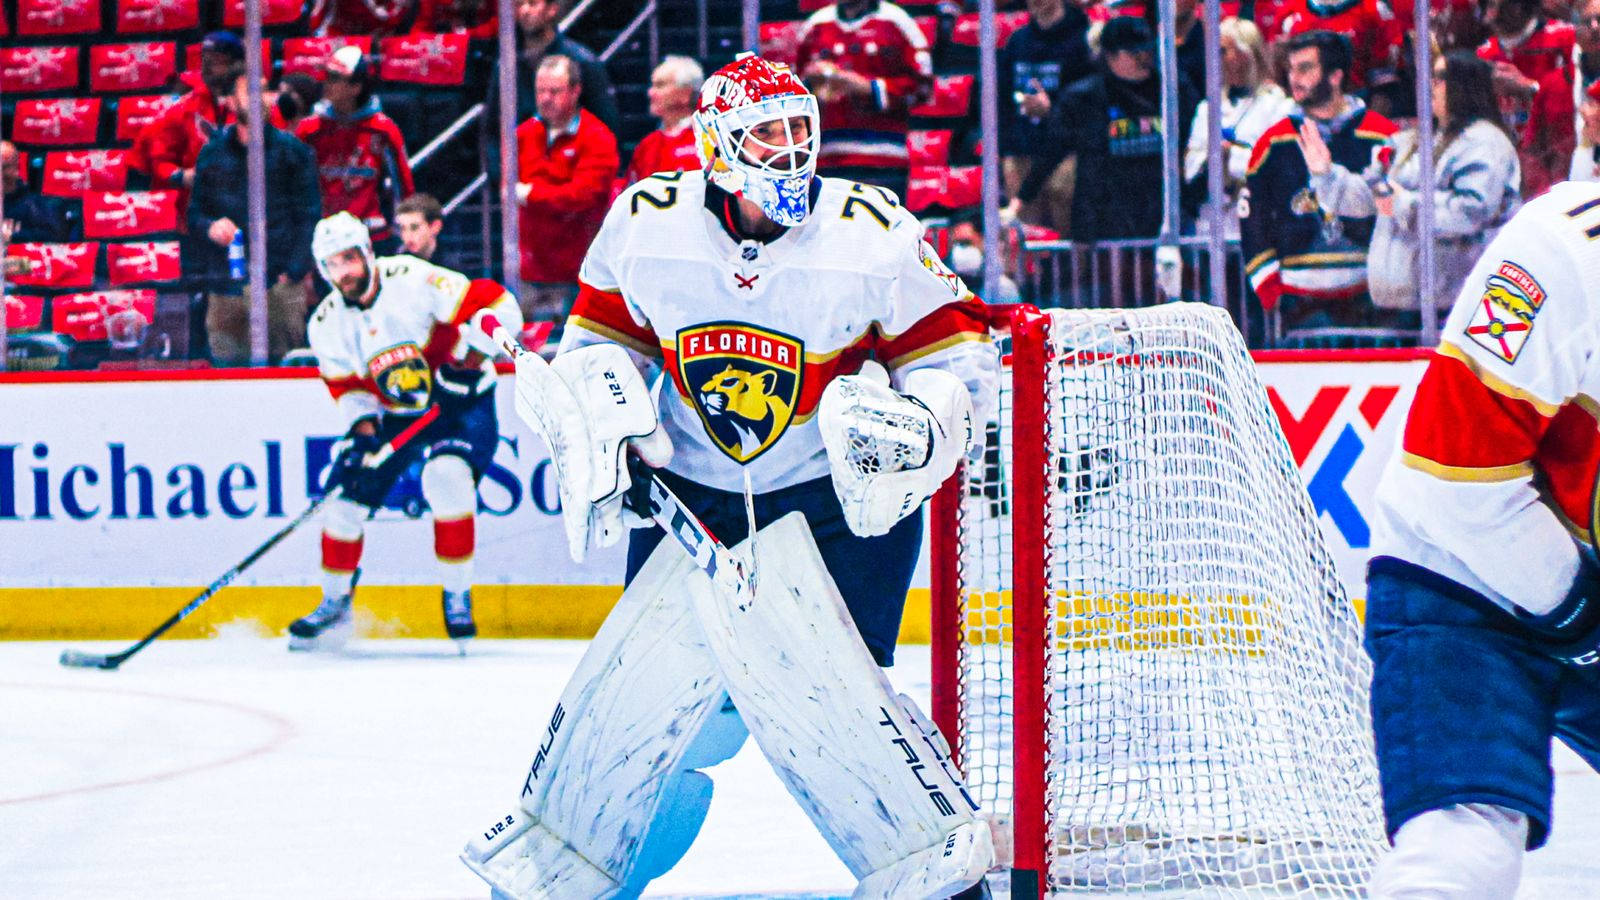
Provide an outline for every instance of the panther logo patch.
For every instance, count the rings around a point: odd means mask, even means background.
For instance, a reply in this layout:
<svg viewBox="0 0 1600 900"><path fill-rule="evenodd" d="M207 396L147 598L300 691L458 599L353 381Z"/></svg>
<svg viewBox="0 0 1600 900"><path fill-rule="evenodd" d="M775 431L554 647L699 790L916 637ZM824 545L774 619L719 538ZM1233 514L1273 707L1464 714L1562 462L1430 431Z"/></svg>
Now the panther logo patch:
<svg viewBox="0 0 1600 900"><path fill-rule="evenodd" d="M774 445L791 423L800 393L803 352L802 342L790 336L737 323L723 322L679 330L677 340L679 386L687 393L713 443L737 463L746 464Z"/></svg>
<svg viewBox="0 0 1600 900"><path fill-rule="evenodd" d="M387 407L398 410L422 410L427 406L431 391L431 371L419 348L413 343L409 342L381 351L368 361L369 373Z"/></svg>

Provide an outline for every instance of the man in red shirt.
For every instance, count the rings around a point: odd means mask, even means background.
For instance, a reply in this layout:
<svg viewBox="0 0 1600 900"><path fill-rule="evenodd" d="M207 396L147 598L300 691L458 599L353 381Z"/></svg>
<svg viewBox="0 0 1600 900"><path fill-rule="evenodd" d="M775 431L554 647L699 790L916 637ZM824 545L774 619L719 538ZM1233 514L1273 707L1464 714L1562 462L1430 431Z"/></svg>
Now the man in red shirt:
<svg viewBox="0 0 1600 900"><path fill-rule="evenodd" d="M878 185L905 196L909 162L906 144L910 108L920 102L932 87L932 65L927 42L921 30L901 7L882 0L841 0L814 13L802 27L795 67L819 101L823 125L818 173Z"/></svg>
<svg viewBox="0 0 1600 900"><path fill-rule="evenodd" d="M411 29L413 33L464 33L472 40L495 40L498 34L498 4L492 0L420 0L417 17Z"/></svg>
<svg viewBox="0 0 1600 900"><path fill-rule="evenodd" d="M589 246L602 223L611 198L612 184L620 165L616 137L595 115L578 107L582 89L581 70L568 56L548 55L539 64L535 77L538 116L521 124L517 129L518 179L515 190L520 209L521 270L522 288L518 295L526 322L555 321L558 329L577 293L577 273Z"/></svg>
<svg viewBox="0 0 1600 900"><path fill-rule="evenodd" d="M704 79L703 69L694 59L683 56L666 56L653 72L648 95L650 113L661 121L661 127L644 137L635 150L625 175L629 185L655 172L696 171L701 168L691 117L697 105L699 91Z"/></svg>
<svg viewBox="0 0 1600 900"><path fill-rule="evenodd" d="M242 42L230 31L218 31L205 36L201 46L199 72L185 72L180 78L191 91L142 129L135 140L127 161L130 167L147 175L154 189L179 189L180 210L186 208L188 192L194 184L194 167L202 146L224 126L233 120L223 100L230 95L236 77L243 71L245 54Z"/></svg>
<svg viewBox="0 0 1600 900"><path fill-rule="evenodd" d="M1516 137L1522 176L1522 197L1525 202L1545 192L1553 184L1567 177L1576 141L1573 58L1575 31L1569 23L1547 19L1542 15L1539 0L1488 0L1486 17L1493 35L1478 49L1478 56L1495 65L1495 82L1504 121Z"/></svg>
<svg viewBox="0 0 1600 900"><path fill-rule="evenodd" d="M315 105L313 114L300 122L294 134L313 149L317 159L323 204L323 217L347 210L366 225L380 255L392 255L399 247L392 228L397 203L414 193L414 183L398 126L380 110L374 98L370 64L357 46L340 47L328 58L322 100Z"/></svg>

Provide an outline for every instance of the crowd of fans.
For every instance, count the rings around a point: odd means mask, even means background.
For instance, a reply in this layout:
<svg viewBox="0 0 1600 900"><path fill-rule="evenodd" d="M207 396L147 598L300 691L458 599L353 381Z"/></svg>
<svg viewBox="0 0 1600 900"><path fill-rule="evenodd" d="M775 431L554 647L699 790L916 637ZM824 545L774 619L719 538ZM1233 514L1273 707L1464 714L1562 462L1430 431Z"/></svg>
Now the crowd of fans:
<svg viewBox="0 0 1600 900"><path fill-rule="evenodd" d="M1229 238L1239 240L1247 283L1263 308L1281 308L1290 327L1353 326L1416 329L1419 160L1416 137L1413 8L1371 0L1223 0L1220 29L1225 198L1207 197L1204 35L1199 0L1176 0L1183 230L1204 232L1219 205ZM270 357L275 361L304 342L304 320L319 294L308 244L316 219L345 209L367 223L380 253L436 254L444 215L437 199L417 191L400 129L378 102L379 72L373 53L353 44L336 48L313 76L298 71L269 79L263 110L248 110L243 45L234 31L207 34L196 67L179 77L183 97L138 132L125 156L129 186L173 190L179 199L183 275L206 333L195 354L218 364L243 364L249 357L248 307L230 251L242 240L248 256L246 148L263 141L270 175L266 214ZM1437 305L1444 306L1481 246L1518 205L1563 179L1600 179L1600 1L1434 0L1431 8ZM999 51L1004 220L1082 242L1154 238L1162 224L1163 143L1154 2L1030 0L1000 5L1027 16ZM522 242L519 298L529 319L559 322L574 299L577 268L609 202L624 185L655 172L698 168L691 114L705 70L695 59L669 55L649 75L649 111L661 124L624 155L618 141L618 107L606 64L556 27L567 6L559 0L516 0L517 112L514 185ZM763 48L790 63L818 96L824 125L818 171L907 195L911 111L930 96L939 41L963 9L952 0L937 7L942 28L932 34L901 7L878 0L842 0L811 11L789 45ZM315 0L303 19L316 34L374 36L451 32L487 42L498 34L494 0ZM23 183L15 144L0 142L6 228L13 243L71 241L81 234L78 208ZM983 266L976 232L966 223L943 245L960 271L976 276ZM498 80L487 79L485 102L491 121L498 111ZM970 127L961 151L976 159ZM488 153L492 178L499 179L498 154Z"/></svg>

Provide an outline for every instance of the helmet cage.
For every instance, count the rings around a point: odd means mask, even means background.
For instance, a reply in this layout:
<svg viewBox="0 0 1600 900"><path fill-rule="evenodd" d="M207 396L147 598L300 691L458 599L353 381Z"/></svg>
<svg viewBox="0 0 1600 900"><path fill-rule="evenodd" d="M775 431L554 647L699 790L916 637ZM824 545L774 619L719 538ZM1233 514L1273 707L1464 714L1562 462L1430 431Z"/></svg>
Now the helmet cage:
<svg viewBox="0 0 1600 900"><path fill-rule="evenodd" d="M820 137L820 120L815 96L806 93L772 97L726 111L703 111L695 114L695 124L705 138L701 145L710 152L710 178L713 183L756 203L769 218L784 226L799 225L809 213L811 181L815 173ZM755 127L774 121L782 123L783 142L767 142L753 133ZM796 141L791 119L804 118L808 132L804 141ZM760 160L751 156L752 151L764 156Z"/></svg>

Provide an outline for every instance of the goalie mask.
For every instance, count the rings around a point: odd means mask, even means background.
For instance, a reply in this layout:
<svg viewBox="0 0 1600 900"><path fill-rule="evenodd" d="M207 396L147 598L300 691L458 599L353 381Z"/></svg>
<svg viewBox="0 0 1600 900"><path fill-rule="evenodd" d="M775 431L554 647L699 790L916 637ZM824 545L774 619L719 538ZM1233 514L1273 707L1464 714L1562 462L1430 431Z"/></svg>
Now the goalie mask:
<svg viewBox="0 0 1600 900"><path fill-rule="evenodd" d="M816 168L820 123L816 99L787 66L746 53L708 78L701 91L698 107L693 117L699 156L709 182L728 192L756 203L767 217L783 226L798 226L810 212L810 191Z"/></svg>
<svg viewBox="0 0 1600 900"><path fill-rule="evenodd" d="M314 231L311 249L320 275L325 282L344 293L328 264L329 259L348 249L358 249L367 264L367 281L358 294L364 299L374 292L376 275L375 257L367 227L353 215L345 210L318 221Z"/></svg>

